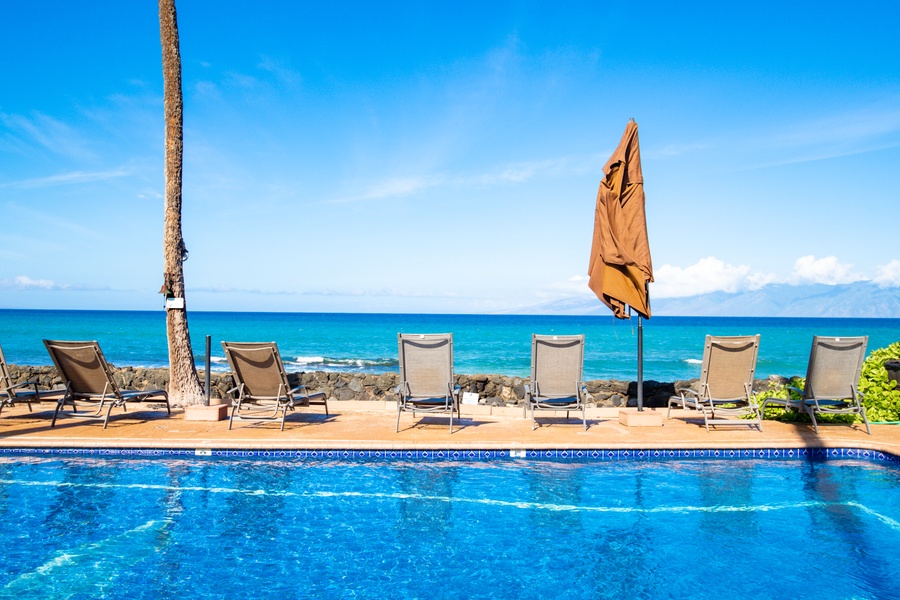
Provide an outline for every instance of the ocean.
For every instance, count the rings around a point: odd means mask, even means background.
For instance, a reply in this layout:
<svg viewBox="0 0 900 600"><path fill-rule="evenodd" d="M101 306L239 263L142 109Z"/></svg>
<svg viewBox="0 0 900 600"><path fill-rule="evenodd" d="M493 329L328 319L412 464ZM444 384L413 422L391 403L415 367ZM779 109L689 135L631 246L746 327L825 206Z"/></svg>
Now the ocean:
<svg viewBox="0 0 900 600"><path fill-rule="evenodd" d="M442 315L398 314L201 312L189 312L188 317L197 364L201 369L205 363L205 335L212 338L212 369L227 371L220 341L277 341L288 371L338 371L379 373L397 370L397 333L454 333L455 372L469 374L484 373L526 377L529 373L531 334L585 334L585 379L635 379L637 363L636 321L616 321L610 316ZM655 317L644 322L644 380L671 381L698 377L705 335L762 335L756 377L804 375L813 335L847 336L868 335L870 351L900 340L900 319L770 318L748 317ZM41 339L99 340L108 361L117 366L163 367L168 365L164 311L15 310L0 310L0 343L9 364L51 365Z"/></svg>

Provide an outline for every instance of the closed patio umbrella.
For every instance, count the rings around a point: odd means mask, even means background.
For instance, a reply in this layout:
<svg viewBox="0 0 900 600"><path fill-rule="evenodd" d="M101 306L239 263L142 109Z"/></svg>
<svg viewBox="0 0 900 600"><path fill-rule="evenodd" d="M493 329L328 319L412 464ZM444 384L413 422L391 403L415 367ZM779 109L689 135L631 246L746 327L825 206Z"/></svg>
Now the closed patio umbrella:
<svg viewBox="0 0 900 600"><path fill-rule="evenodd" d="M642 356L643 352L642 319L651 317L648 284L653 281L652 265L647 233L644 194L637 124L633 119L628 123L618 146L603 169L604 177L600 184L596 202L594 232L588 272L589 286L603 303L609 307L617 318L628 319L627 305L638 313L638 372L637 391L638 409L642 410L643 391Z"/></svg>
<svg viewBox="0 0 900 600"><path fill-rule="evenodd" d="M604 176L597 194L593 240L589 266L589 286L618 318L628 318L625 308L626 304L647 319L651 317L647 283L653 281L652 266L646 224L644 195L637 125L632 119L627 125L619 145L603 168Z"/></svg>

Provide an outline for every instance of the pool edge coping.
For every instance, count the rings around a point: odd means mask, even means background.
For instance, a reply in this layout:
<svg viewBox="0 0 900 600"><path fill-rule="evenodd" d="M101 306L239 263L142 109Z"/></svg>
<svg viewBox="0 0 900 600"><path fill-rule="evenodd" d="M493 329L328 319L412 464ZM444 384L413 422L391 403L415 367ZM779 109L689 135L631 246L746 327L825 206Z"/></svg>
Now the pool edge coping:
<svg viewBox="0 0 900 600"><path fill-rule="evenodd" d="M696 459L719 460L860 460L877 463L900 464L900 455L880 450L843 446L839 447L747 448L643 448L639 449L605 448L580 449L576 448L523 448L465 449L461 448L403 449L320 449L199 448L195 447L167 448L156 447L54 446L23 446L1 445L0 457L24 455L125 457L134 458L239 458L329 460L358 460L362 459L389 460L452 461L519 460L564 460L586 462L611 462L615 461L642 462Z"/></svg>

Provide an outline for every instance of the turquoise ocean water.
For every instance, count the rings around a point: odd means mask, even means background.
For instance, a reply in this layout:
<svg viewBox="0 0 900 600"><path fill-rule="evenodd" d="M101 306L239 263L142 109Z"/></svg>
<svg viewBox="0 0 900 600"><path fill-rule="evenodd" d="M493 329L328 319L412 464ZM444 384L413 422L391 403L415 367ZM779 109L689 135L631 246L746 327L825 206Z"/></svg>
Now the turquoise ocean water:
<svg viewBox="0 0 900 600"><path fill-rule="evenodd" d="M212 336L213 369L226 370L220 341L277 341L289 371L335 370L378 373L397 370L397 333L454 333L455 372L468 374L485 373L526 376L530 367L530 334L586 334L585 379L636 379L636 321L614 321L611 316L447 315L308 313L189 312L189 323L198 366L205 362L205 335ZM666 381L698 377L705 334L726 335L762 334L757 375L804 375L813 335L853 336L869 335L869 351L900 340L900 319L846 319L727 317L655 317L644 322L644 379ZM168 365L164 311L112 311L0 310L0 344L9 363L45 366L51 362L41 342L42 338L99 340L109 361L118 366L164 366Z"/></svg>

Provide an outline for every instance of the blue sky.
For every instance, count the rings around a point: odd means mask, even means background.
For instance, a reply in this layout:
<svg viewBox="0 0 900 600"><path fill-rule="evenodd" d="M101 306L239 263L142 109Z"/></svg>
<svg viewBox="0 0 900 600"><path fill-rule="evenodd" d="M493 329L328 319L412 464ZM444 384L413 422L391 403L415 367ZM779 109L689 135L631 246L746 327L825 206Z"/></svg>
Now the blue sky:
<svg viewBox="0 0 900 600"><path fill-rule="evenodd" d="M194 2L178 2L185 107L184 234L190 257L185 266L190 310L405 312L496 312L585 295L594 205L602 168L631 116L639 122L656 298L748 289L771 283L872 281L900 289L900 202L900 55L896 47L900 5L893 2L694 3L364 2ZM161 308L163 155L162 81L157 8L155 2L35 2L0 5L0 205L4 225L0 243L0 307L144 309Z"/></svg>

